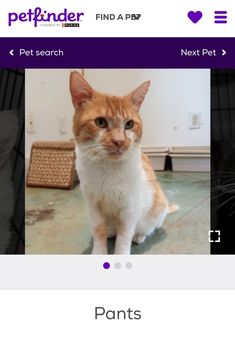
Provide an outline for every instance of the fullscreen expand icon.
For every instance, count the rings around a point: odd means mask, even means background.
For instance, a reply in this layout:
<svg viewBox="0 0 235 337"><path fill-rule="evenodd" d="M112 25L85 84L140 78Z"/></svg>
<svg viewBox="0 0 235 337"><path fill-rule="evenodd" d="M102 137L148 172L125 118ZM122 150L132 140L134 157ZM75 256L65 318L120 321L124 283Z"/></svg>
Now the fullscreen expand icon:
<svg viewBox="0 0 235 337"><path fill-rule="evenodd" d="M221 242L220 231L221 230L209 230L208 235L208 241L211 243L217 243Z"/></svg>

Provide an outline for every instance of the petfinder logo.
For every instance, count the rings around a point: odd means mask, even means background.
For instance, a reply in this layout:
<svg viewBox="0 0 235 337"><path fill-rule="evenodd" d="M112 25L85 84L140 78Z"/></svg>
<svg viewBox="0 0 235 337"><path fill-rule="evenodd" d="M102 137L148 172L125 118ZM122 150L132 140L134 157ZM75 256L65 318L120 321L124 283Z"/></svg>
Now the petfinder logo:
<svg viewBox="0 0 235 337"><path fill-rule="evenodd" d="M47 12L47 11L40 8L41 7L37 7L34 9L30 9L26 12L17 13L15 12L8 13L8 26L10 26L11 27L14 23L18 21L23 22L32 22L34 25L34 27L38 27L38 24L47 23L62 23L63 28L64 27L68 25L69 26L79 26L79 22L81 21L81 17L84 16L84 12L80 12L74 13L75 12L70 12L65 8L62 12L58 13L52 12Z"/></svg>

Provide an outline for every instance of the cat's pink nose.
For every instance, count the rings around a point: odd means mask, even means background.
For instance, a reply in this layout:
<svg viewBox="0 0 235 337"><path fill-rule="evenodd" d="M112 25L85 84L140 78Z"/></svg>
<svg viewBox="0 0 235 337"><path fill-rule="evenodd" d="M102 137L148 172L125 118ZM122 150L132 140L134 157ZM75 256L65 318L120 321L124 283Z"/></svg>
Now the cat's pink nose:
<svg viewBox="0 0 235 337"><path fill-rule="evenodd" d="M112 140L113 144L119 149L123 146L124 142L123 140Z"/></svg>

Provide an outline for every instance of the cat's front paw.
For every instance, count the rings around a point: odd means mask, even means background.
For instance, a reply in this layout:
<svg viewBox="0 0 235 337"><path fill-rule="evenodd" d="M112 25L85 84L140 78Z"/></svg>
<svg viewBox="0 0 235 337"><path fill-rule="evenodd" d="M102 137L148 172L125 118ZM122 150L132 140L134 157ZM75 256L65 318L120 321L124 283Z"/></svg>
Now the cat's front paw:
<svg viewBox="0 0 235 337"><path fill-rule="evenodd" d="M114 252L115 255L130 255L131 253L129 248L125 248L119 249L116 248Z"/></svg>
<svg viewBox="0 0 235 337"><path fill-rule="evenodd" d="M144 234L136 233L138 234L135 234L132 240L132 242L137 243L135 244L140 244L144 242L146 237Z"/></svg>
<svg viewBox="0 0 235 337"><path fill-rule="evenodd" d="M92 250L92 255L107 255L107 248L105 247L96 247L94 246Z"/></svg>

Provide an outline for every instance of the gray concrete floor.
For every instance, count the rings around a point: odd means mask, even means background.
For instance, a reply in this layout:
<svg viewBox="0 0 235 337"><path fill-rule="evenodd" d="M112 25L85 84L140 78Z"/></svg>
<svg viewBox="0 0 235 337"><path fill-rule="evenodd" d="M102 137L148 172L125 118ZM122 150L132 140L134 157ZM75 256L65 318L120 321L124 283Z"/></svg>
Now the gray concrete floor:
<svg viewBox="0 0 235 337"><path fill-rule="evenodd" d="M132 254L209 254L210 250L208 239L208 231L210 228L210 177L208 173L157 172L157 176L170 202L180 204L180 211L174 214L167 216L163 228L159 229L152 235L141 245L132 244ZM88 219L84 202L78 185L72 190L65 190L34 188L26 188L26 254L90 254L92 245ZM113 253L114 240L109 240L109 252Z"/></svg>

